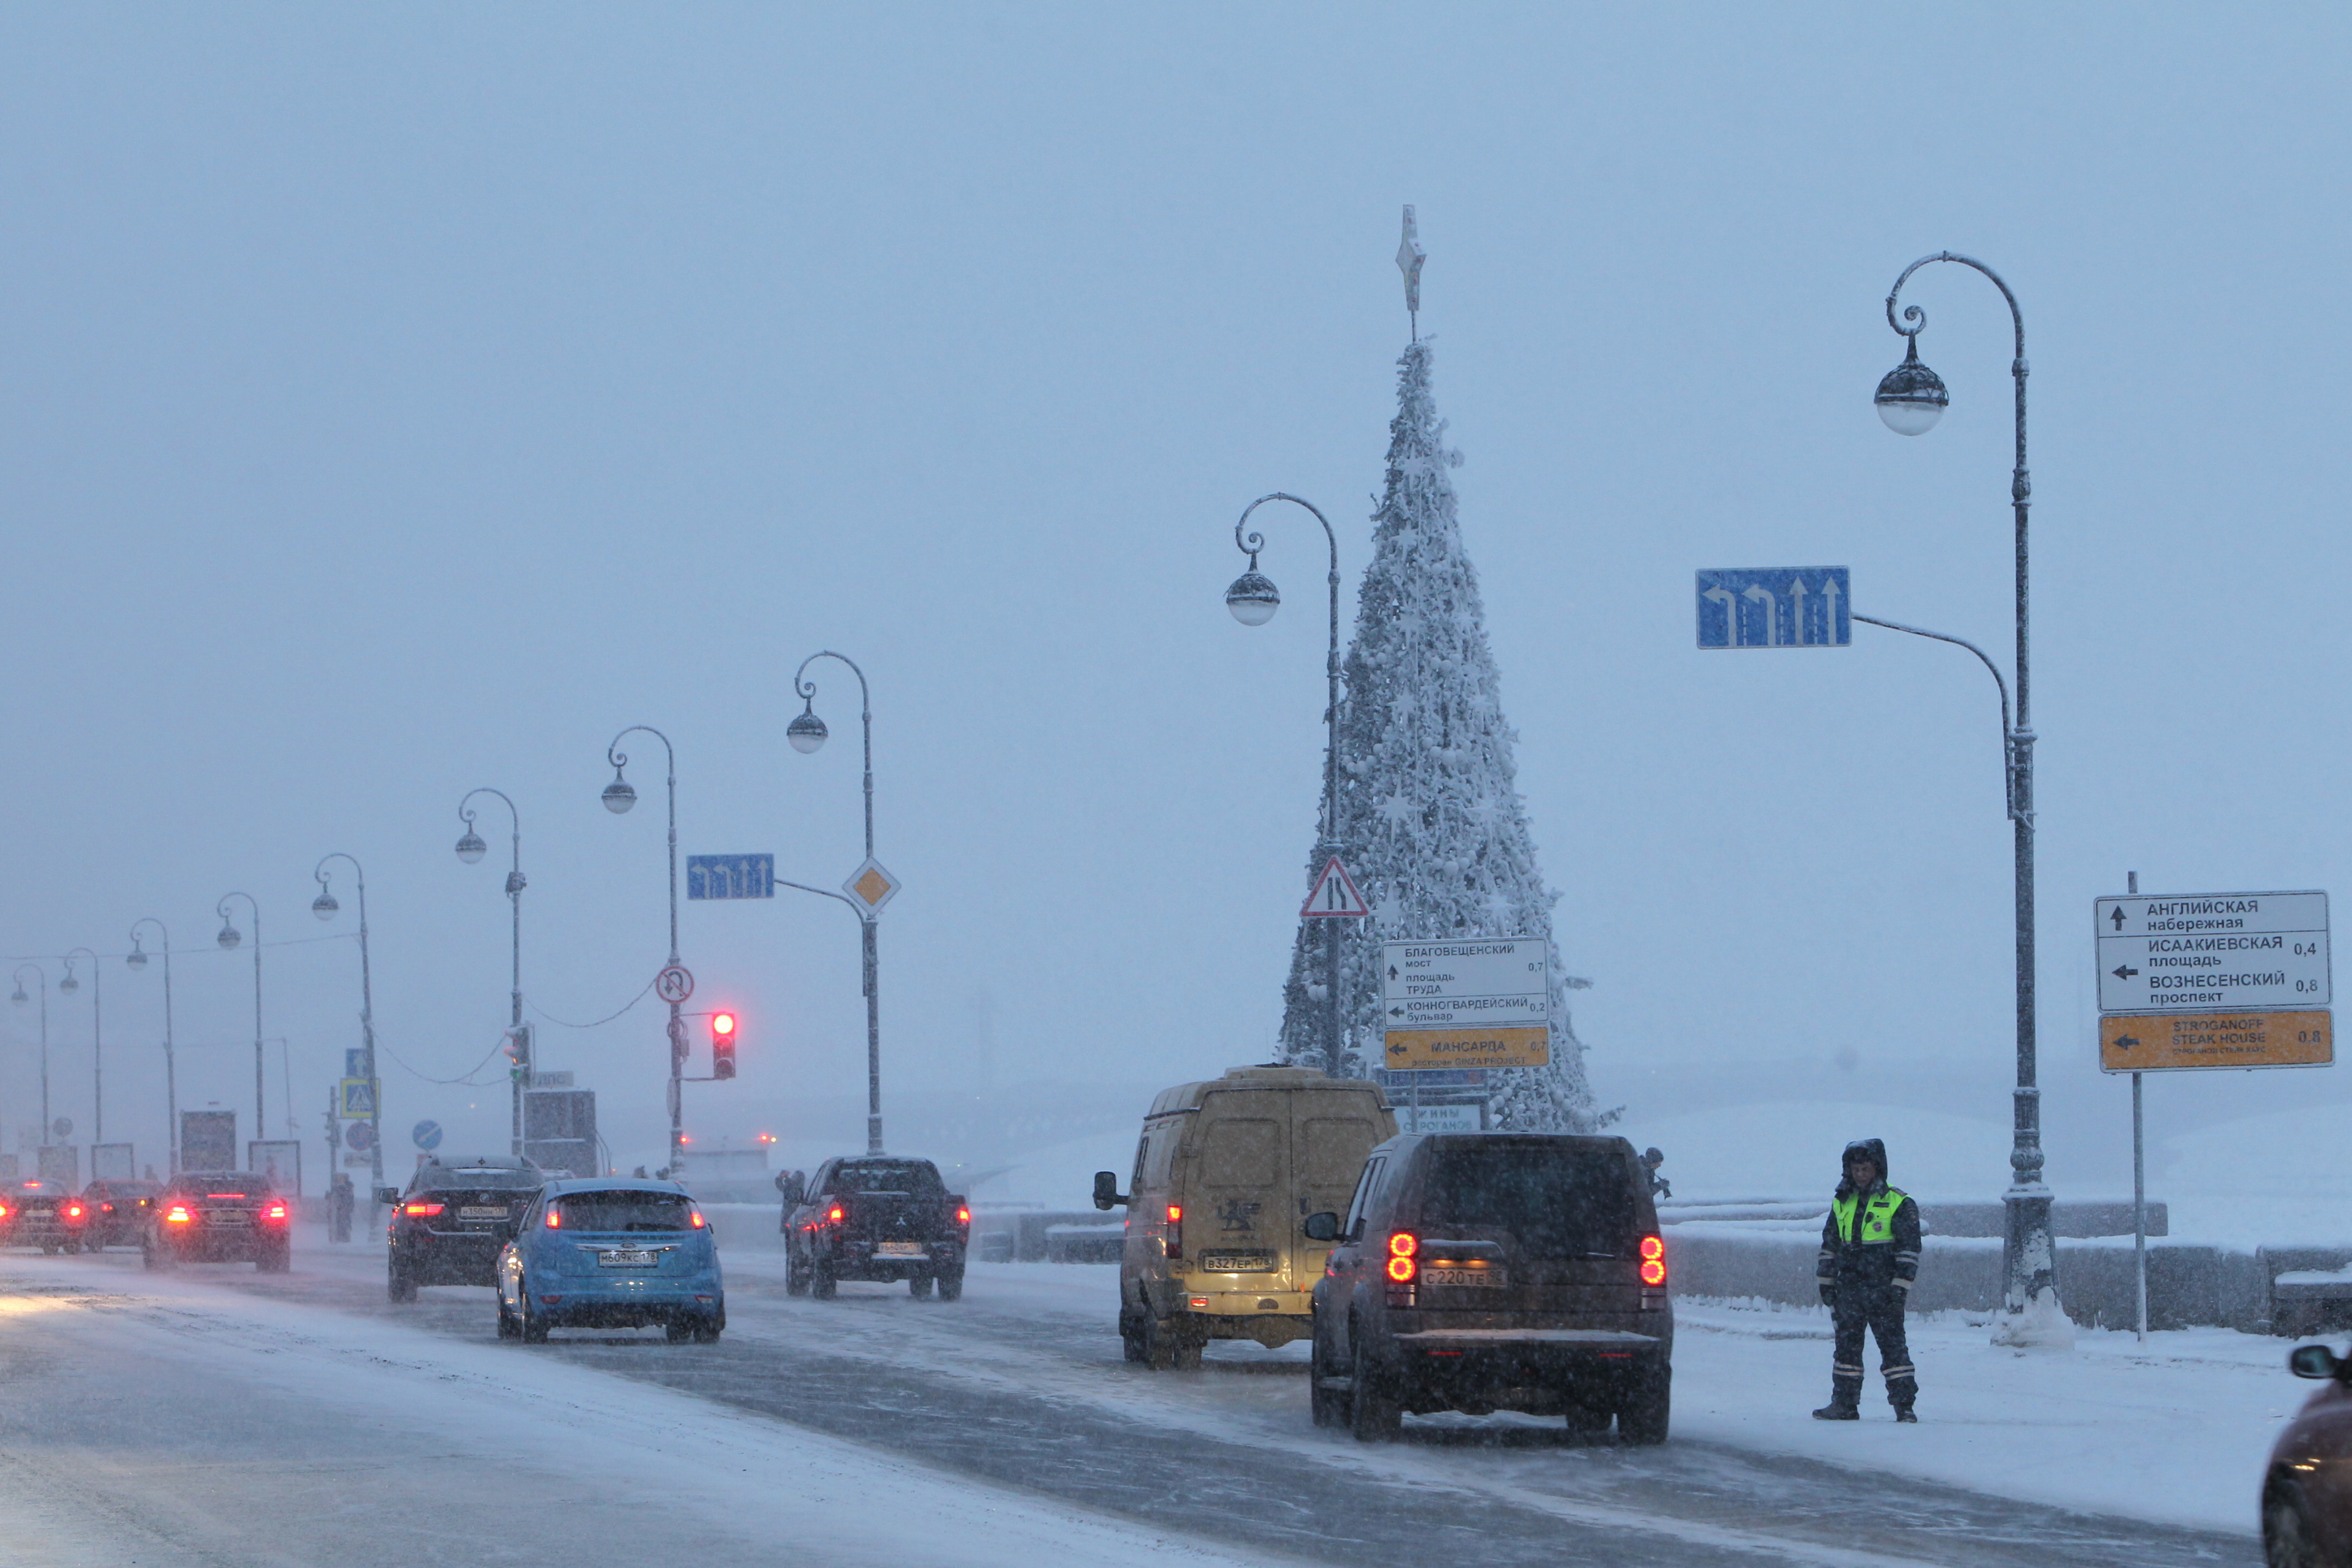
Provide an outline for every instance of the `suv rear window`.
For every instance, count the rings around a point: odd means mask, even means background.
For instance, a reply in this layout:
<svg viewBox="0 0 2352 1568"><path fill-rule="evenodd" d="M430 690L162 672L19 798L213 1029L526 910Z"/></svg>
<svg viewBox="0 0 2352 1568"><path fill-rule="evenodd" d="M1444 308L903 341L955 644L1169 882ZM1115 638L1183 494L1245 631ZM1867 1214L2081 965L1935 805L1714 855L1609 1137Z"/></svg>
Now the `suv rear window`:
<svg viewBox="0 0 2352 1568"><path fill-rule="evenodd" d="M838 1168L834 1184L837 1190L852 1193L887 1193L922 1196L944 1196L944 1184L932 1165L927 1162L846 1162Z"/></svg>
<svg viewBox="0 0 2352 1568"><path fill-rule="evenodd" d="M649 1231L682 1231L689 1228L690 1200L681 1194L622 1190L568 1194L556 1200L564 1230L605 1233Z"/></svg>
<svg viewBox="0 0 2352 1568"><path fill-rule="evenodd" d="M1626 1163L1621 1156L1554 1145L1505 1143L1434 1151L1423 1206L1423 1224L1434 1236L1468 1239L1507 1233L1528 1257L1541 1258L1632 1258L1636 1244L1634 1203Z"/></svg>

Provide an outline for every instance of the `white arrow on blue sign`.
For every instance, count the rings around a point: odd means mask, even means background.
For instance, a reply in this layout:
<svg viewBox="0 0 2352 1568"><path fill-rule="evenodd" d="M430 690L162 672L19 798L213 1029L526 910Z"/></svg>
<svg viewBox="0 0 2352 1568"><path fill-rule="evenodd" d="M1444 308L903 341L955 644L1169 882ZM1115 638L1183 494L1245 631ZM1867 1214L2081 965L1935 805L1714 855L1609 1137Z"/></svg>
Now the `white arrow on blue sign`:
<svg viewBox="0 0 2352 1568"><path fill-rule="evenodd" d="M1697 646L1703 649L1826 647L1851 646L1850 570L1843 567L1700 570L1696 574Z"/></svg>
<svg viewBox="0 0 2352 1568"><path fill-rule="evenodd" d="M688 856L688 896L690 900L758 899L767 899L774 897L773 858L769 854Z"/></svg>

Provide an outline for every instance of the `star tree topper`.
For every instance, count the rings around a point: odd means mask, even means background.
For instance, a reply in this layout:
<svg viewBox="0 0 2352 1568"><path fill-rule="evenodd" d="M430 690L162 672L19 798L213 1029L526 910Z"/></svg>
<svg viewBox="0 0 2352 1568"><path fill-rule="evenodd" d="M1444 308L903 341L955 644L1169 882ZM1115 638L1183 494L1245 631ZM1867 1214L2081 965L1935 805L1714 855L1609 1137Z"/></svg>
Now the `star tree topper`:
<svg viewBox="0 0 2352 1568"><path fill-rule="evenodd" d="M1415 211L1413 205L1408 204L1403 206L1402 240L1396 258L1397 264L1403 276L1408 310L1412 321L1413 336L1417 342L1417 321L1420 275L1426 256L1417 239Z"/></svg>

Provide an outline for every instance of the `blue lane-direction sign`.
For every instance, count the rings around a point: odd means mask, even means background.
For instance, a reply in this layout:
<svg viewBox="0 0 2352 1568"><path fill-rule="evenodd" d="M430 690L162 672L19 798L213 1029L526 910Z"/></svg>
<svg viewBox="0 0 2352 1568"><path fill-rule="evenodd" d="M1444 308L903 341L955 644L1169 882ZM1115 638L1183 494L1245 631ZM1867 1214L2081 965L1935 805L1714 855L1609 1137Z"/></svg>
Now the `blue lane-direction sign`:
<svg viewBox="0 0 2352 1568"><path fill-rule="evenodd" d="M412 1131L413 1141L417 1148L429 1152L438 1147L443 1138L443 1130L437 1122L431 1120L424 1120L416 1123Z"/></svg>
<svg viewBox="0 0 2352 1568"><path fill-rule="evenodd" d="M1699 570L1696 574L1697 646L1703 649L1824 647L1851 646L1849 569L1842 567Z"/></svg>
<svg viewBox="0 0 2352 1568"><path fill-rule="evenodd" d="M689 900L772 899L774 891L773 858L771 854L689 856L688 861L688 896Z"/></svg>

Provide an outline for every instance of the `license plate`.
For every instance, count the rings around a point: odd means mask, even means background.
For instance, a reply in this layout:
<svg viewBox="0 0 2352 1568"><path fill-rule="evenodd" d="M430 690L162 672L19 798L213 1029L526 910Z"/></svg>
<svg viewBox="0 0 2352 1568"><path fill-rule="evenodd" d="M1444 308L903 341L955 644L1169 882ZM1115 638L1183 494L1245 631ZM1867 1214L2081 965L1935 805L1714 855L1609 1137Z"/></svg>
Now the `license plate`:
<svg viewBox="0 0 2352 1568"><path fill-rule="evenodd" d="M1272 1254L1261 1252L1221 1252L1212 1251L1202 1254L1200 1265L1202 1271L1212 1273L1275 1272L1277 1262Z"/></svg>
<svg viewBox="0 0 2352 1568"><path fill-rule="evenodd" d="M1426 1268L1422 1272L1422 1279L1427 1285L1482 1288L1504 1288L1507 1283L1507 1272L1499 1269L1479 1269L1447 1268Z"/></svg>
<svg viewBox="0 0 2352 1568"><path fill-rule="evenodd" d="M457 1210L458 1217L466 1219L502 1219L507 1217L508 1210L503 1206L462 1206Z"/></svg>
<svg viewBox="0 0 2352 1568"><path fill-rule="evenodd" d="M650 1268L656 1263L656 1254L648 1250L607 1250L599 1253L600 1265L606 1268Z"/></svg>
<svg viewBox="0 0 2352 1568"><path fill-rule="evenodd" d="M251 1215L247 1211L231 1210L227 1211L210 1211L205 1219L207 1224L221 1226L248 1226L251 1222Z"/></svg>
<svg viewBox="0 0 2352 1568"><path fill-rule="evenodd" d="M922 1242L886 1241L877 1243L875 1249L877 1256L889 1257L927 1257L927 1247Z"/></svg>

